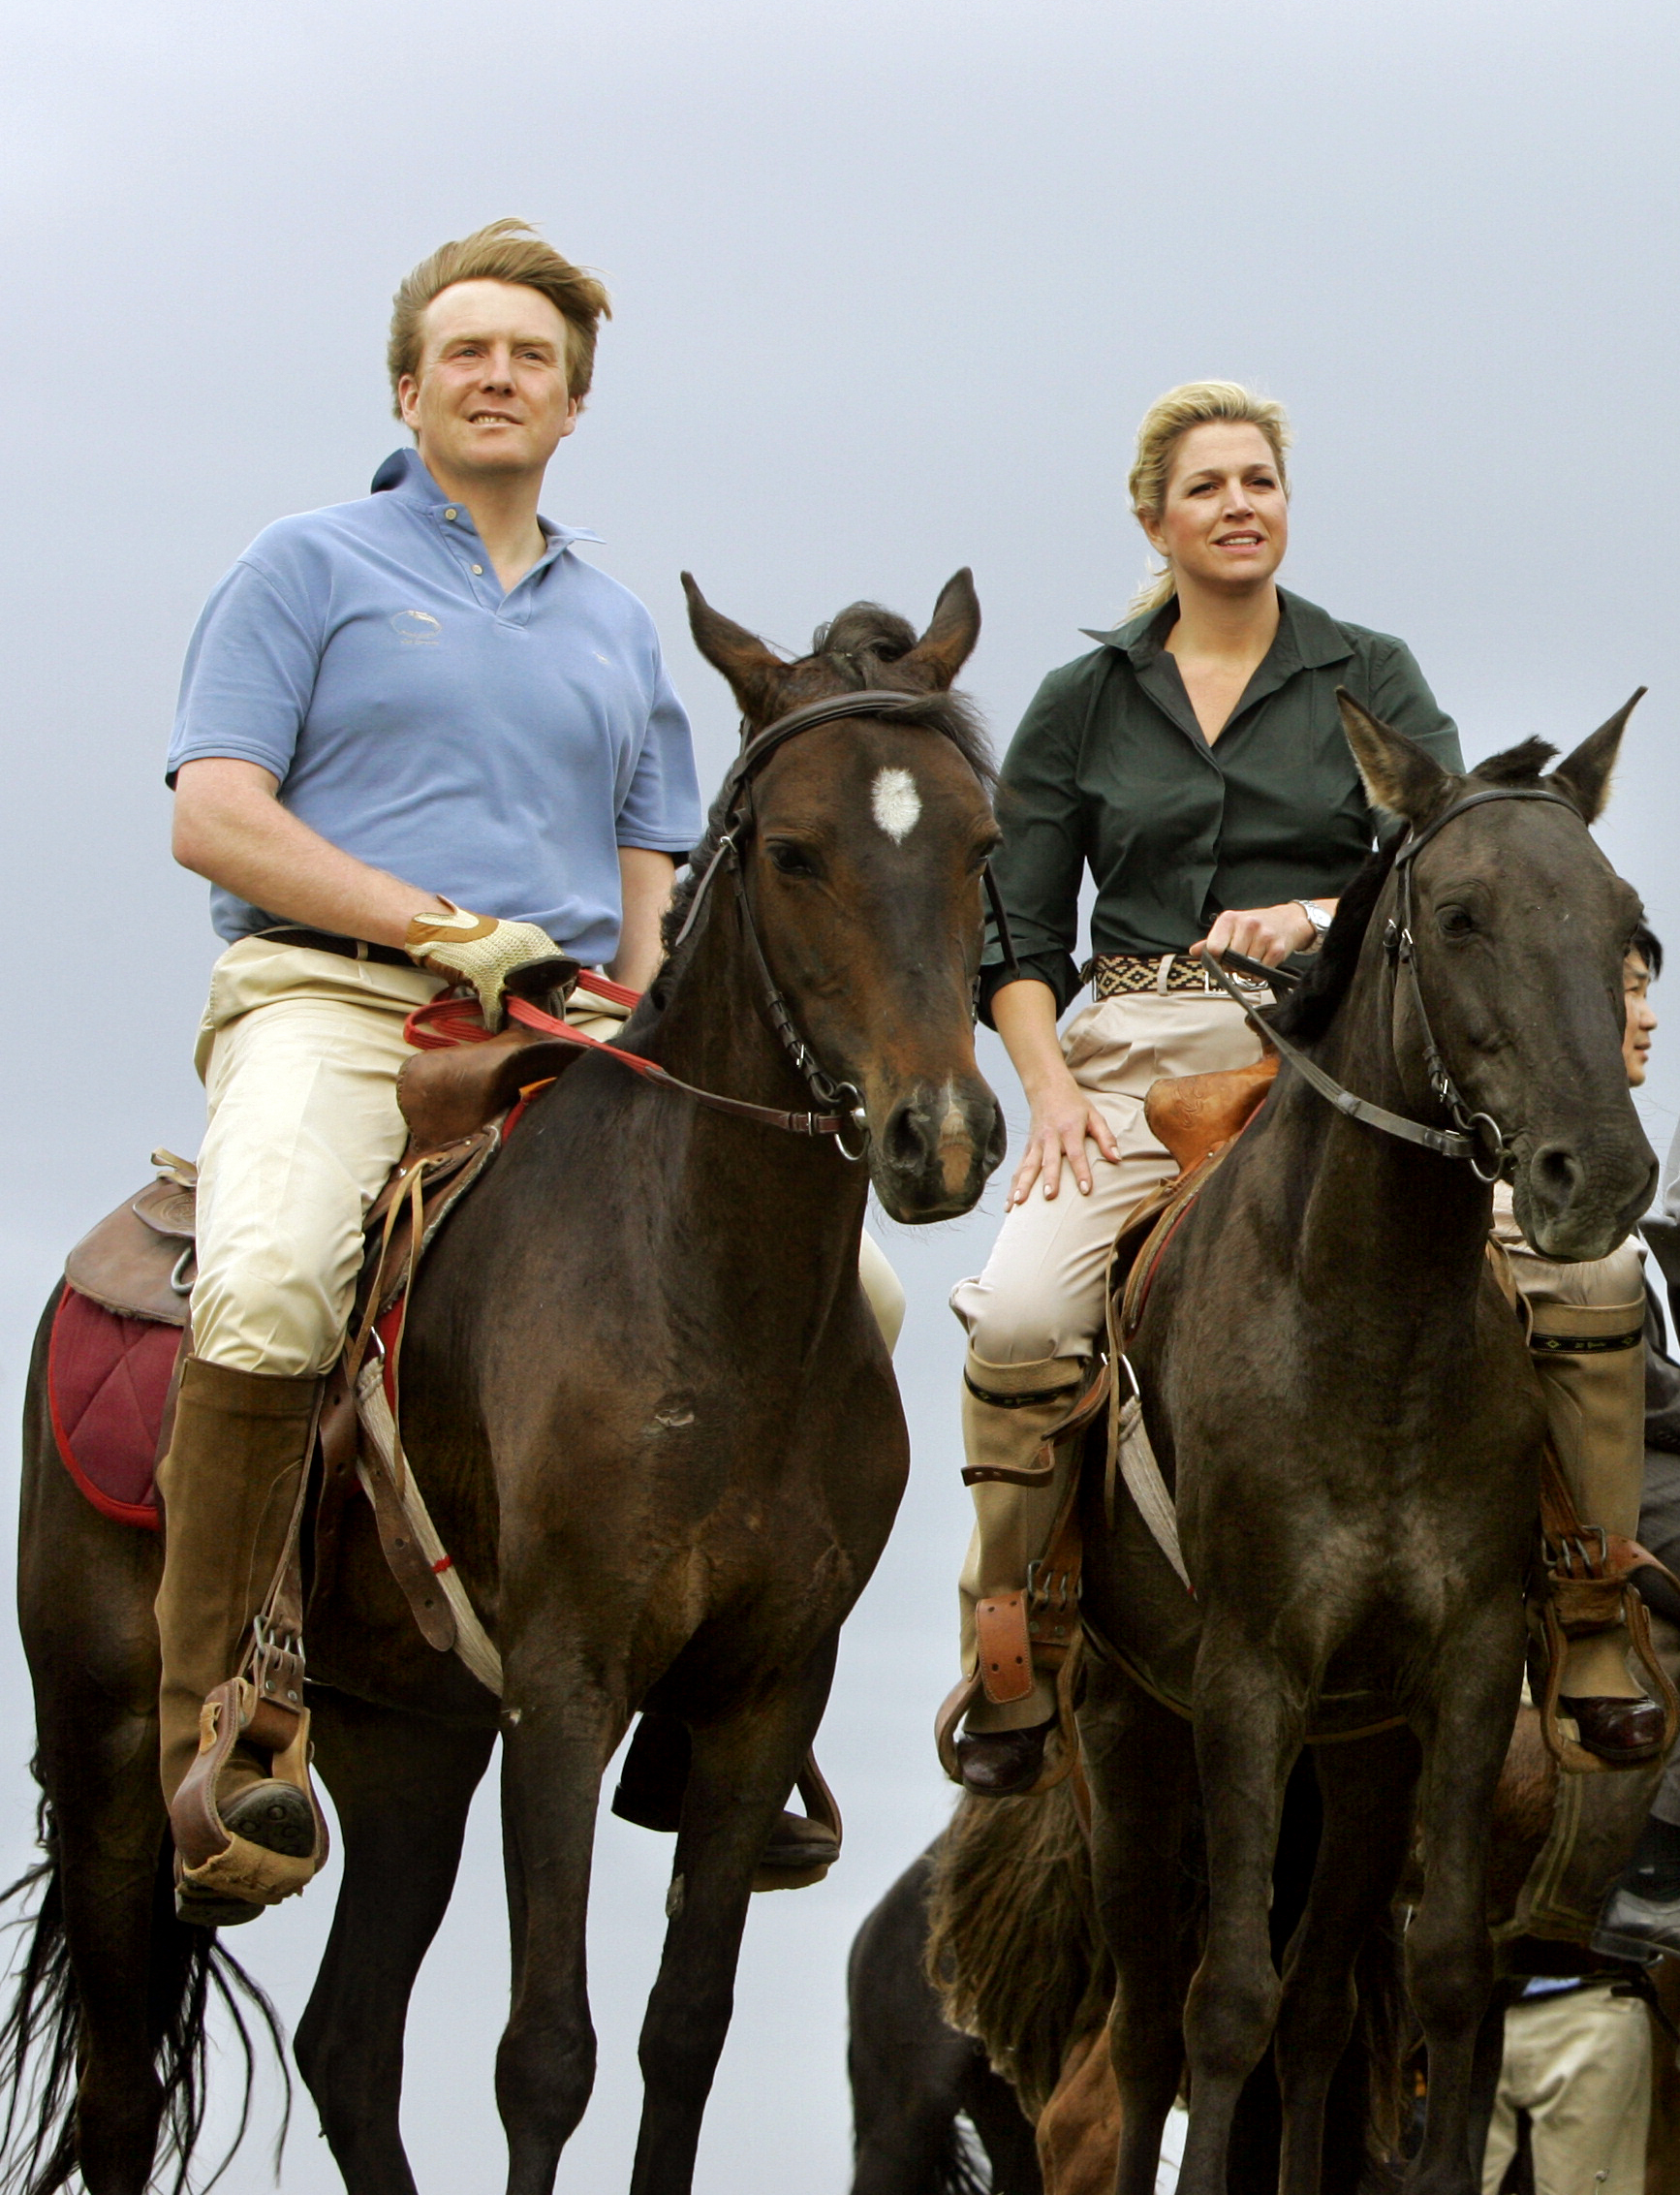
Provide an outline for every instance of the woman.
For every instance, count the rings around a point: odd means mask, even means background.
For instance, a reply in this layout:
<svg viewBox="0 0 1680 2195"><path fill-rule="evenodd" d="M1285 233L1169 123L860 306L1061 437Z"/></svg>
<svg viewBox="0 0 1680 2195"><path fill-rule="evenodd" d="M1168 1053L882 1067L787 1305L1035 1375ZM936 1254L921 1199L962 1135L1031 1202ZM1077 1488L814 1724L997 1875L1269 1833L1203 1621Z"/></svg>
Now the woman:
<svg viewBox="0 0 1680 2195"><path fill-rule="evenodd" d="M1095 652L1049 675L1023 721L1003 768L1005 843L996 863L1018 962L1011 975L995 939L988 949L981 1001L1021 1077L1032 1113L1003 1229L984 1270L951 1297L970 1340L962 1402L968 1467L1023 1469L1079 1394L1102 1329L1106 1258L1122 1220L1174 1167L1142 1120L1142 1101L1155 1079L1238 1067L1258 1059L1260 1044L1239 1007L1203 973L1200 956L1231 949L1268 965L1315 949L1377 829L1339 723L1338 685L1456 772L1463 768L1456 735L1402 642L1337 620L1275 584L1288 541L1287 423L1280 407L1231 383L1198 383L1170 391L1144 417L1130 483L1134 511L1164 566ZM1584 1522L1627 1533L1638 1509L1641 1398L1634 1343L1643 1313L1633 1253L1574 1270L1533 1258L1505 1213L1495 1220L1530 1306L1550 1432ZM1021 1593L1059 1508L1069 1458L1047 1485L1024 1489L994 1480L974 1484L977 1524L962 1581L965 1673L976 1672L975 1602ZM1663 1716L1628 1674L1623 1630L1571 1643L1561 1685L1584 1744L1617 1765L1650 1757ZM965 1785L986 1795L1021 1790L1037 1778L1054 1702L1044 1678L1014 1699L975 1698L957 1750ZM1092 928L1095 1001L1058 1038L1057 1019L1081 983L1072 958L1079 884L1088 862L1098 890Z"/></svg>
<svg viewBox="0 0 1680 2195"><path fill-rule="evenodd" d="M1142 1098L1157 1078L1238 1067L1259 1058L1260 1044L1239 1007L1210 982L1199 956L1231 949L1269 965L1316 948L1377 827L1342 732L1334 693L1339 684L1455 772L1463 768L1456 735L1402 642L1337 620L1275 583L1289 540L1288 426L1282 407L1229 382L1201 382L1169 391L1144 417L1129 485L1134 512L1161 564L1123 625L1043 681L1003 766L1004 844L995 863L1019 969L1007 975L998 940L988 945L980 1009L1003 1037L1030 1103L1031 1120L999 1239L981 1275L959 1284L951 1302L970 1338L962 1402L968 1466L1024 1467L1077 1396L1102 1333L1104 1267L1122 1219L1175 1165L1143 1124ZM1047 1489L976 1484L977 1528L962 1578L964 1670L975 1671L975 1601L1022 1590L1059 1507L1067 1458ZM1025 1788L1038 1774L1054 1697L1042 1677L1024 1698L999 1705L979 1695L957 1747L966 1786L994 1796ZM1088 862L1098 893L1091 925L1095 999L1058 1038L1057 1020L1081 985L1073 956L1079 888Z"/></svg>

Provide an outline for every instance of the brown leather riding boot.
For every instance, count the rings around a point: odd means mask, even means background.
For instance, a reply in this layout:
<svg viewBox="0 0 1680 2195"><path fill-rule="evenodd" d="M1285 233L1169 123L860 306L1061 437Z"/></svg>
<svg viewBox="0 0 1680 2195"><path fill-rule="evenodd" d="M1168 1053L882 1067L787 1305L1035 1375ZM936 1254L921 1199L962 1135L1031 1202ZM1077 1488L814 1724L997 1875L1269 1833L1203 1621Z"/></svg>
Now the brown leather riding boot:
<svg viewBox="0 0 1680 2195"><path fill-rule="evenodd" d="M198 1858L178 1817L182 1783L202 1750L206 1701L239 1673L255 1615L262 1609L283 1555L312 1436L319 1380L250 1374L189 1357L183 1367L171 1442L156 1478L165 1519L165 1568L155 1607L162 1652L159 1768L182 1858ZM222 1827L235 1839L296 1862L317 1847L317 1814L306 1788L272 1775L273 1757L300 1728L297 1714L267 1711L268 1748L239 1740L218 1768L210 1796ZM268 1898L194 1897L191 1883L182 1884L182 1917L215 1926L251 1918Z"/></svg>
<svg viewBox="0 0 1680 2195"><path fill-rule="evenodd" d="M1054 1358L1022 1364L994 1364L968 1353L961 1413L968 1466L1031 1468L1044 1440L1068 1416L1083 1389L1085 1368L1077 1359ZM1038 1487L983 1480L971 1485L977 1523L961 1578L962 1667L972 1676L980 1661L975 1615L980 1603L1025 1590L1030 1562L1042 1554L1062 1502L1070 1458L1062 1453L1050 1477ZM1039 1776L1046 1734L1056 1711L1051 1680L1029 1671L1029 1686L985 1684L970 1709L956 1748L965 1785L978 1793L999 1797L1025 1788Z"/></svg>
<svg viewBox="0 0 1680 2195"><path fill-rule="evenodd" d="M1550 1438L1578 1515L1587 1527L1633 1538L1637 1532L1644 1460L1643 1299L1622 1304L1536 1303L1531 1343L1545 1403ZM1560 1705L1577 1723L1583 1744L1607 1760L1632 1764L1649 1757L1664 1732L1663 1709L1646 1696L1629 1666L1627 1626L1619 1624L1570 1644L1562 1676Z"/></svg>

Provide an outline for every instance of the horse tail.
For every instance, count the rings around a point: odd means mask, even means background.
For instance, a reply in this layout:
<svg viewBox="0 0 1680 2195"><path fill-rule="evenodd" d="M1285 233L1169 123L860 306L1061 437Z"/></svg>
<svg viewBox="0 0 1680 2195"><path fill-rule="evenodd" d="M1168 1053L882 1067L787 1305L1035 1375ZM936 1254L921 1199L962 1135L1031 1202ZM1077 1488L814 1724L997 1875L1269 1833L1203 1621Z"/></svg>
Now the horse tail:
<svg viewBox="0 0 1680 2195"><path fill-rule="evenodd" d="M64 1915L60 1854L49 1804L44 1795L38 1808L38 1838L45 1856L0 1896L0 1903L18 1906L12 1926L29 1933L11 2004L0 2026L0 2084L6 2098L0 2124L0 2187L6 2195L57 2195L78 2174L78 2081L85 2042L83 2015L71 1965ZM232 2142L203 2185L206 2189L224 2175L248 2132L260 2052L266 2044L280 2071L285 2101L273 2156L276 2178L290 2121L292 2088L279 2015L262 1988L220 1944L214 1931L182 1924L175 1915L171 1849L165 1838L154 1882L147 2024L160 2105L159 2179L147 2182L185 2195L205 2114L206 2019L214 2003L232 2027L243 2065L243 2098Z"/></svg>
<svg viewBox="0 0 1680 2195"><path fill-rule="evenodd" d="M962 1799L934 1852L925 1968L949 2024L980 2039L994 2068L1012 2085L1029 2118L1036 2120L1057 2083L1066 2052L1080 2035L1104 2023L1111 2000L1115 1976L1097 1926L1088 1851L1068 1781L1036 1798Z"/></svg>

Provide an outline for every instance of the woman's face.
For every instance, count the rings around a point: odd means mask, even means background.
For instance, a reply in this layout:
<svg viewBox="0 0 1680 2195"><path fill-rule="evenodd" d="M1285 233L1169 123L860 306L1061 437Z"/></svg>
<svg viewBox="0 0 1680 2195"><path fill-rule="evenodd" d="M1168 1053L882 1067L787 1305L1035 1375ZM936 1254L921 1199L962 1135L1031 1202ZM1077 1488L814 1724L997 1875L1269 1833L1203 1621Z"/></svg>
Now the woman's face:
<svg viewBox="0 0 1680 2195"><path fill-rule="evenodd" d="M1175 448L1160 515L1142 514L1141 522L1154 549L1168 560L1181 589L1187 580L1225 592L1243 592L1269 582L1283 558L1288 543L1288 503L1270 446L1260 428L1248 423L1209 422L1187 430Z"/></svg>

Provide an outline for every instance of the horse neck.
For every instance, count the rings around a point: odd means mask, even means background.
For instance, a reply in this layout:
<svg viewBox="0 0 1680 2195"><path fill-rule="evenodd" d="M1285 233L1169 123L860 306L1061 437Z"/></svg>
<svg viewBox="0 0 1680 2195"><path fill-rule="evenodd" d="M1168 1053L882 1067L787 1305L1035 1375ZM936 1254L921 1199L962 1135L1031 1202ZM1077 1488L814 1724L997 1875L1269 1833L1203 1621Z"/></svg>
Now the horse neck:
<svg viewBox="0 0 1680 2195"><path fill-rule="evenodd" d="M1325 1301L1342 1301L1350 1274L1361 1274L1383 1295L1398 1327L1463 1325L1479 1284L1490 1219L1491 1191L1464 1161L1448 1159L1341 1114L1286 1067L1278 1122L1285 1193L1300 1195L1295 1246L1304 1289ZM1420 1110L1405 1084L1394 1050L1394 989L1381 940L1385 902L1378 907L1354 979L1316 1057L1346 1088L1398 1114L1445 1124Z"/></svg>

